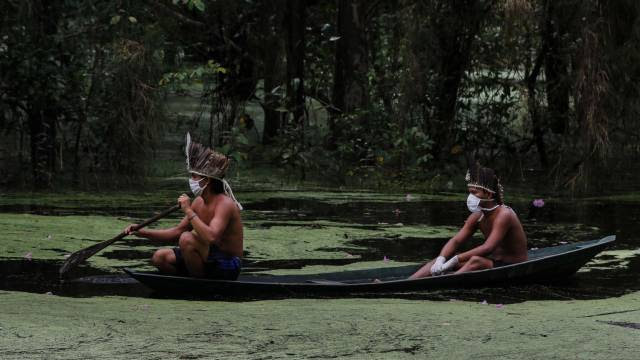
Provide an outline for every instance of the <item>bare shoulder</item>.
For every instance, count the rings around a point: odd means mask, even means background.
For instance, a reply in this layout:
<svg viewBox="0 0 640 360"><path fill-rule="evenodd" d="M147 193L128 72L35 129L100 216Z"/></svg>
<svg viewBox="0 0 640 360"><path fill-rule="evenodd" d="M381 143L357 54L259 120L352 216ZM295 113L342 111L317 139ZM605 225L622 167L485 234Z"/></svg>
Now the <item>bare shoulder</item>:
<svg viewBox="0 0 640 360"><path fill-rule="evenodd" d="M239 212L239 211L236 204L232 199L225 195L220 195L216 202L216 210L219 211L230 212L228 213L235 214Z"/></svg>
<svg viewBox="0 0 640 360"><path fill-rule="evenodd" d="M480 212L474 212L469 215L465 222L465 226L472 226L476 224L482 215L482 213Z"/></svg>
<svg viewBox="0 0 640 360"><path fill-rule="evenodd" d="M501 206L499 213L497 214L496 221L506 224L510 224L512 223L519 222L518 216L516 214L511 208L504 206L502 208Z"/></svg>
<svg viewBox="0 0 640 360"><path fill-rule="evenodd" d="M480 216L482 216L482 212L476 212L471 214L464 223L463 230L464 228L471 229L475 229L478 224L478 220L480 220Z"/></svg>

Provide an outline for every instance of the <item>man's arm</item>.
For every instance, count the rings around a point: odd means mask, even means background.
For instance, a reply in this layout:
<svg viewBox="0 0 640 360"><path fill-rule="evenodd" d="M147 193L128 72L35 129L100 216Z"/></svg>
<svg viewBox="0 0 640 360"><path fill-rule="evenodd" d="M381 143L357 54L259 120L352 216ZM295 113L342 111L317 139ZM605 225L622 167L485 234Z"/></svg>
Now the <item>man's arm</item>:
<svg viewBox="0 0 640 360"><path fill-rule="evenodd" d="M458 260L461 264L467 261L473 256L481 256L485 257L491 254L497 246L504 238L509 228L509 219L508 214L501 214L496 219L491 232L485 242L481 245L458 255Z"/></svg>
<svg viewBox="0 0 640 360"><path fill-rule="evenodd" d="M454 255L457 248L461 244L470 237L474 234L477 228L477 222L479 215L475 213L469 216L466 221L463 227L459 230L457 234L448 241L442 249L439 255L445 258L449 258L450 256Z"/></svg>
<svg viewBox="0 0 640 360"><path fill-rule="evenodd" d="M139 231L135 232L136 235L150 239L159 241L170 242L176 242L179 238L182 233L190 230L191 226L186 216L185 216L178 225L170 228L164 229L156 229L158 230L144 228Z"/></svg>
<svg viewBox="0 0 640 360"><path fill-rule="evenodd" d="M233 208L228 204L222 204L217 207L214 215L208 225L197 216L189 215L186 217L191 217L191 224L198 234L211 245L219 241L227 228L231 220Z"/></svg>
<svg viewBox="0 0 640 360"><path fill-rule="evenodd" d="M179 236L184 232L190 230L191 226L186 216L185 216L178 225L167 229L158 229L156 230L144 228L137 231L134 230L137 224L132 224L125 228L124 232L128 234L133 234L137 236L143 237L154 240L170 242L174 242L178 240Z"/></svg>
<svg viewBox="0 0 640 360"><path fill-rule="evenodd" d="M480 215L475 213L468 217L463 227L459 230L457 234L448 241L442 249L438 257L430 262L427 263L412 275L408 278L415 279L431 275L432 276L441 275L443 271L442 268L447 257L449 257L454 254L457 247L467 239L473 235L477 228L477 221Z"/></svg>

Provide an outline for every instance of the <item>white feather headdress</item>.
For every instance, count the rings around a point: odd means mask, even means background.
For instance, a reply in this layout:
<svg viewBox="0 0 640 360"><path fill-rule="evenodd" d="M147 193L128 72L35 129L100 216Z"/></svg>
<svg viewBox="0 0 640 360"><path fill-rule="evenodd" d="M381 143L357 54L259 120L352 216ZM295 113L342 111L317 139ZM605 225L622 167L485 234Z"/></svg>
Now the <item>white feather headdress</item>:
<svg viewBox="0 0 640 360"><path fill-rule="evenodd" d="M192 142L190 134L186 133L186 139L185 152L186 158L187 172L197 174L206 177L219 180L223 183L225 194L231 198L236 204L241 211L243 207L236 199L229 184L224 178L229 167L230 163L230 159L225 155L206 147L199 143Z"/></svg>

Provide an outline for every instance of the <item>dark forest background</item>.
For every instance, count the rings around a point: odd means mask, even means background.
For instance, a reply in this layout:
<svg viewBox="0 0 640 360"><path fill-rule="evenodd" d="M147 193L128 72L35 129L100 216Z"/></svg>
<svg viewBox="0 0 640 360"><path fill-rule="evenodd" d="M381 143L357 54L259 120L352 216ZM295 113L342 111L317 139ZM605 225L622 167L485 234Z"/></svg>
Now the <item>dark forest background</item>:
<svg viewBox="0 0 640 360"><path fill-rule="evenodd" d="M240 169L267 165L301 179L324 179L330 183L346 184L356 178L377 178L379 185L429 181L460 175L466 167L465 155L473 156L513 179L537 176L556 189L587 190L610 189L615 182L633 181L638 171L640 124L640 2L633 0L428 0L322 0L135 0L105 1L81 0L0 0L0 187L38 189L136 184L158 171L152 165L165 150L178 155L185 130L191 130L203 142L231 155ZM175 116L168 105L181 96L197 97L199 116Z"/></svg>

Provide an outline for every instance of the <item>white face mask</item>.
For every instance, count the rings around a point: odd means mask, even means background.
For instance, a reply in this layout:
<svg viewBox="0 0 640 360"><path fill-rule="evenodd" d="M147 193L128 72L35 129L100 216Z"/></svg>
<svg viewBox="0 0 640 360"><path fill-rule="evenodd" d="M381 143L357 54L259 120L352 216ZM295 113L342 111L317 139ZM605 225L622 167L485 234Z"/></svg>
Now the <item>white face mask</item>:
<svg viewBox="0 0 640 360"><path fill-rule="evenodd" d="M467 206L470 212L475 213L473 212L478 212L482 210L482 207L480 207L480 202L484 200L470 193L467 199Z"/></svg>
<svg viewBox="0 0 640 360"><path fill-rule="evenodd" d="M479 212L484 210L487 211L492 211L499 207L500 205L498 204L491 208L484 208L479 205L483 201L491 201L494 199L483 199L476 196L470 193L467 199L467 206L470 212L474 213L475 212Z"/></svg>
<svg viewBox="0 0 640 360"><path fill-rule="evenodd" d="M207 184L203 187L200 186L200 181L205 179L203 178L199 180L195 180L191 178L189 178L189 185L191 190L195 197L196 197L200 196L208 184Z"/></svg>

